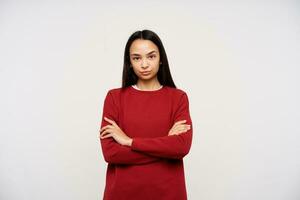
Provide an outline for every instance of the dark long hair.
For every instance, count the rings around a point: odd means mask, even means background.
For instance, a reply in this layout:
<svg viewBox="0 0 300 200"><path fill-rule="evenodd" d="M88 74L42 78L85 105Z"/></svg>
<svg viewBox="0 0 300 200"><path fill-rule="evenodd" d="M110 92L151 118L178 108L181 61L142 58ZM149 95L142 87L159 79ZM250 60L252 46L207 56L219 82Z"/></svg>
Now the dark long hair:
<svg viewBox="0 0 300 200"><path fill-rule="evenodd" d="M167 56L165 50L161 41L158 35L152 31L148 30L143 30L141 31L137 31L132 34L129 38L127 42L125 47L124 58L123 70L122 79L122 88L124 88L128 86L130 86L137 83L138 78L137 76L130 65L130 60L129 51L130 47L134 40L139 39L149 40L151 41L158 47L160 56L160 62L162 63L159 67L157 74L158 81L159 81L161 85L168 86L175 88L176 88L176 86L173 81L170 71Z"/></svg>

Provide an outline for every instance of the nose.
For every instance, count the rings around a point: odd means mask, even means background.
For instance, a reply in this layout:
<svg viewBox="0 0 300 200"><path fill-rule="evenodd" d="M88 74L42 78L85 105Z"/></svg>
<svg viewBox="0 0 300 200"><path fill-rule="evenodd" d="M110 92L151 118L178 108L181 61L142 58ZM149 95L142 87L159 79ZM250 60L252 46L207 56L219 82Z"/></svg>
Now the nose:
<svg viewBox="0 0 300 200"><path fill-rule="evenodd" d="M141 62L142 66L140 67L144 68L147 68L148 66L147 60L146 59L142 59L142 64Z"/></svg>

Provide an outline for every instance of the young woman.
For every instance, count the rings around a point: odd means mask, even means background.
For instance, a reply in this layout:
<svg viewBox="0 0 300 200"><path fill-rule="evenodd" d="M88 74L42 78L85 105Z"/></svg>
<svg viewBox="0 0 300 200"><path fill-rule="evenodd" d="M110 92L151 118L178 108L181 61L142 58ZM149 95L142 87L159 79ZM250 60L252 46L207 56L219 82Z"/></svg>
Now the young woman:
<svg viewBox="0 0 300 200"><path fill-rule="evenodd" d="M157 34L149 30L137 31L130 36L125 47L122 87L108 90L104 101L99 138L100 138L103 157L107 163L106 180L106 184L103 197L104 200L186 200L187 196L183 161L183 157L189 153L192 142L192 123L189 110L189 104L188 97L186 92L176 87L172 79L165 50L161 41Z"/></svg>

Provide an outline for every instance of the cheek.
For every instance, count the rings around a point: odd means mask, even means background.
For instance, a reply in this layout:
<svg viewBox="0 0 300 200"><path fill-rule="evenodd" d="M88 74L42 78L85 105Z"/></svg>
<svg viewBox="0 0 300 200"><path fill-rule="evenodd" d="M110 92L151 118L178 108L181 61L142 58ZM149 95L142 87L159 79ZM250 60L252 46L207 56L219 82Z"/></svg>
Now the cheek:
<svg viewBox="0 0 300 200"><path fill-rule="evenodd" d="M138 73L138 69L135 67L133 67L133 71L136 73Z"/></svg>
<svg viewBox="0 0 300 200"><path fill-rule="evenodd" d="M160 68L159 60L158 60L154 62L153 65L158 72L159 66Z"/></svg>
<svg viewBox="0 0 300 200"><path fill-rule="evenodd" d="M160 66L159 65L159 59L152 59L154 60L150 60L151 65L154 67Z"/></svg>
<svg viewBox="0 0 300 200"><path fill-rule="evenodd" d="M155 70L156 74L159 70L159 67L158 66Z"/></svg>

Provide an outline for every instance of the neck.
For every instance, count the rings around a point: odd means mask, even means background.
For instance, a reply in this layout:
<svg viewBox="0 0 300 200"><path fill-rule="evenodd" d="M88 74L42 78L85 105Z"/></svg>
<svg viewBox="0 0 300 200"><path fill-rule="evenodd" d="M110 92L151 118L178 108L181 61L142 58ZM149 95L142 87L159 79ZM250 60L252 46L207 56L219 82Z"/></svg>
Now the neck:
<svg viewBox="0 0 300 200"><path fill-rule="evenodd" d="M136 84L137 87L142 90L154 90L158 89L162 86L159 82L159 81L146 82L138 81Z"/></svg>

